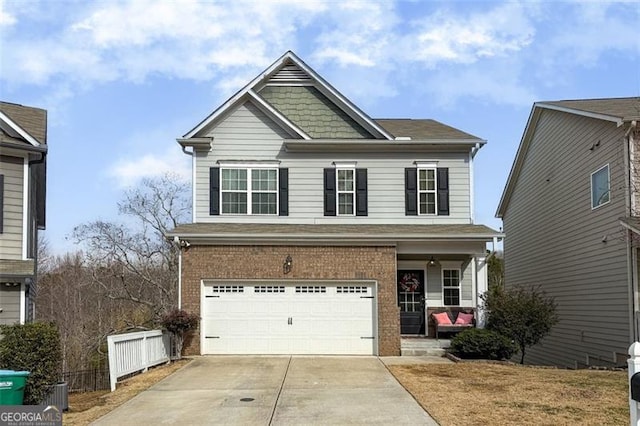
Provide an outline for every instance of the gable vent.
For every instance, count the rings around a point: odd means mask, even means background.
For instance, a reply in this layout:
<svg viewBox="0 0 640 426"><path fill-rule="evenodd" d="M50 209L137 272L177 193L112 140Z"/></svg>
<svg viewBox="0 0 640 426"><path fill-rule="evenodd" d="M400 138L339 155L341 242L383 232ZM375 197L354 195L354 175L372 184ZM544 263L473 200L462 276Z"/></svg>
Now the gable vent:
<svg viewBox="0 0 640 426"><path fill-rule="evenodd" d="M311 82L310 76L303 70L293 63L286 65L279 71L270 78L270 83L289 82Z"/></svg>

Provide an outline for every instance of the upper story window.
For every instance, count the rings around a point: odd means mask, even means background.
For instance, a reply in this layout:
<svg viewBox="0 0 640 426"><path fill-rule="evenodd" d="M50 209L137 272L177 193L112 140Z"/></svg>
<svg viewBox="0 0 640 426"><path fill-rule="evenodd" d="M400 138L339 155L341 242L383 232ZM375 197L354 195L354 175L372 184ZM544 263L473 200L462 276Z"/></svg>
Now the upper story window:
<svg viewBox="0 0 640 426"><path fill-rule="evenodd" d="M275 215L277 212L277 169L221 168L221 200L222 214L268 214Z"/></svg>
<svg viewBox="0 0 640 426"><path fill-rule="evenodd" d="M367 173L367 169L357 168L355 162L347 163L334 163L335 167L324 169L324 216L367 216L368 212Z"/></svg>
<svg viewBox="0 0 640 426"><path fill-rule="evenodd" d="M405 169L405 213L407 216L416 215L449 215L449 168L436 167L436 163L416 162L416 167Z"/></svg>
<svg viewBox="0 0 640 426"><path fill-rule="evenodd" d="M354 215L355 199L355 169L337 169L337 177L338 215Z"/></svg>
<svg viewBox="0 0 640 426"><path fill-rule="evenodd" d="M610 179L609 166L608 164L591 174L591 204L593 209L610 202Z"/></svg>
<svg viewBox="0 0 640 426"><path fill-rule="evenodd" d="M437 205L436 196L436 168L429 168L427 169L418 169L418 182L419 204L419 214L424 214L435 215L437 210L436 205Z"/></svg>
<svg viewBox="0 0 640 426"><path fill-rule="evenodd" d="M284 216L288 215L288 169L275 167L270 165L260 164L244 166L226 164L221 167L211 167L210 172L210 215L224 214L241 215L279 215Z"/></svg>

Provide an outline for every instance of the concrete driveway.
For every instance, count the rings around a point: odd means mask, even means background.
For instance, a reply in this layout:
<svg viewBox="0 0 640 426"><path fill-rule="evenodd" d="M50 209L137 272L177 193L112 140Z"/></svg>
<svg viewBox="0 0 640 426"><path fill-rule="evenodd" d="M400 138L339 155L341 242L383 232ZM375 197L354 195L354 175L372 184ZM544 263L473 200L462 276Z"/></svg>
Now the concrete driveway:
<svg viewBox="0 0 640 426"><path fill-rule="evenodd" d="M145 425L152 424L253 425L352 424L437 425L388 371L378 357L319 357L285 356L279 357L217 356L213 357L198 357L191 363L95 422L95 425Z"/></svg>

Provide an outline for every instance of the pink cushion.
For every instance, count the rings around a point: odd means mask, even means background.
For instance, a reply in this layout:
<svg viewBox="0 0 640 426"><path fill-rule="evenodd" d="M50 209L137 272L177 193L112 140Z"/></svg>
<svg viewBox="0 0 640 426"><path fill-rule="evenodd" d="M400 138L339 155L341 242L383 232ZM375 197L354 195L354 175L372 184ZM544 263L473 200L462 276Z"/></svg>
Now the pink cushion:
<svg viewBox="0 0 640 426"><path fill-rule="evenodd" d="M474 316L473 314L469 314L462 312L460 312L457 317L456 321L455 322L456 325L472 325L472 323Z"/></svg>
<svg viewBox="0 0 640 426"><path fill-rule="evenodd" d="M433 316L436 321L439 325L450 325L452 324L451 320L446 312L441 312L443 313L434 313Z"/></svg>

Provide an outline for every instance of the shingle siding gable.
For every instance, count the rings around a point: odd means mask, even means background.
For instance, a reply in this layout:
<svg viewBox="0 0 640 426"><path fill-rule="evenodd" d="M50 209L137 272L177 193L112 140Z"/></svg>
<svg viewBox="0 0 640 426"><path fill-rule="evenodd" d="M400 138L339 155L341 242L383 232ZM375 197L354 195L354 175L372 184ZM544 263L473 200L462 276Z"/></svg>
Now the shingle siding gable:
<svg viewBox="0 0 640 426"><path fill-rule="evenodd" d="M373 136L313 86L265 86L258 94L292 122L313 138L327 139L350 138L360 139L365 138L373 138Z"/></svg>

